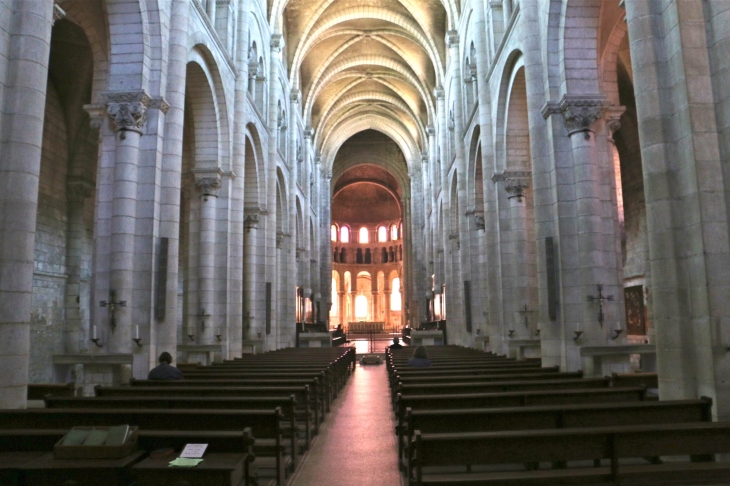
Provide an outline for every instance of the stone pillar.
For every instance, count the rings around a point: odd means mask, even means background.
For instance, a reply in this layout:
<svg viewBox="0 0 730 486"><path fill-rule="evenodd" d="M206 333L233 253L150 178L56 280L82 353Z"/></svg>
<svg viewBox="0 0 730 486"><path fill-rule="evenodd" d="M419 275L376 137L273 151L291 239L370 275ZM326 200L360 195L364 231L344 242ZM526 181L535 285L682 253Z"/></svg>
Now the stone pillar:
<svg viewBox="0 0 730 486"><path fill-rule="evenodd" d="M356 313L356 305L357 291L355 290L351 290L350 295L351 304L350 315L350 322L357 322L358 320ZM357 279L355 275L354 289L356 289L357 285Z"/></svg>
<svg viewBox="0 0 730 486"><path fill-rule="evenodd" d="M177 345L179 320L178 295L178 288L180 229L180 214L182 179L182 162L187 59L188 51L188 25L191 3L186 0L175 0L172 5L170 25L169 56L167 67L167 85L166 96L170 107L165 120L161 165L162 171L162 179L160 197L159 234L160 238L168 238L168 258L164 316L164 320L157 319L150 331L150 367L155 366L158 355L163 351L174 351ZM188 340L183 331L183 343Z"/></svg>
<svg viewBox="0 0 730 486"><path fill-rule="evenodd" d="M2 363L0 377L0 408L25 408L29 363L30 335L29 324L32 304L35 239L39 178L40 171L47 79L53 2L11 2L12 16L9 44L4 47L8 55L4 103L0 105L0 178L0 252L0 358Z"/></svg>
<svg viewBox="0 0 730 486"><path fill-rule="evenodd" d="M338 315L340 324L344 326L347 322L345 311L345 292L341 290L337 292L338 298Z"/></svg>
<svg viewBox="0 0 730 486"><path fill-rule="evenodd" d="M209 18L212 27L215 31L216 14L217 6L217 0L207 0L206 8L206 12Z"/></svg>
<svg viewBox="0 0 730 486"><path fill-rule="evenodd" d="M391 284L388 279L388 275L386 275L385 278L383 293L384 292L385 317L384 321L386 326L392 326L391 317Z"/></svg>
<svg viewBox="0 0 730 486"><path fill-rule="evenodd" d="M81 290L81 271L83 244L83 238L85 231L83 218L84 200L93 195L93 183L80 178L67 179L67 237L66 260L67 281L65 295L65 309L66 313L64 339L64 353L78 353L88 347L85 340L80 300Z"/></svg>
<svg viewBox="0 0 730 486"><path fill-rule="evenodd" d="M562 266L561 285L564 297L561 303L561 311L566 325L563 333L564 347L568 348L566 368L571 370L580 368L577 344L572 335L579 328L583 333L579 345L602 345L612 342L613 329L624 319L619 292L624 292L616 262L616 249L613 231L606 232L604 208L604 177L599 149L597 128L607 108L604 96L565 95L559 103L548 104L543 110L544 116L561 113L570 141L573 177L575 182L575 204L576 215L575 234L564 233L560 238ZM603 310L605 317L602 327L598 322L599 303L588 301L588 296L596 296L598 283L603 285L603 295L613 295L616 301L604 303Z"/></svg>
<svg viewBox="0 0 730 486"><path fill-rule="evenodd" d="M111 323L112 313L116 324L109 330L107 351L114 353L132 353L133 323L131 309L119 304L123 302L130 307L134 305L135 234L136 224L138 176L140 149L140 141L145 125L150 99L143 91L137 92L110 92L103 94L107 104L107 112L111 118L115 132L114 181L112 193L110 255L109 262L109 286L107 296L97 295L98 299L107 301L108 317L102 311L100 320Z"/></svg>
<svg viewBox="0 0 730 486"><path fill-rule="evenodd" d="M258 258L257 251L257 238L259 222L259 210L250 210L245 213L244 228L245 226L244 245L244 271L243 306L246 325L244 327L244 339L254 339L256 328L259 324L255 312L255 300L256 290L260 284L258 280L258 272L255 270Z"/></svg>
<svg viewBox="0 0 730 486"><path fill-rule="evenodd" d="M215 287L215 257L216 235L216 204L221 185L221 175L219 169L209 170L193 170L196 178L195 183L201 193L200 198L200 223L198 255L199 259L198 272L199 281L198 292L200 330L197 332L199 344L213 344L215 340L215 332L213 328L214 316L216 310Z"/></svg>

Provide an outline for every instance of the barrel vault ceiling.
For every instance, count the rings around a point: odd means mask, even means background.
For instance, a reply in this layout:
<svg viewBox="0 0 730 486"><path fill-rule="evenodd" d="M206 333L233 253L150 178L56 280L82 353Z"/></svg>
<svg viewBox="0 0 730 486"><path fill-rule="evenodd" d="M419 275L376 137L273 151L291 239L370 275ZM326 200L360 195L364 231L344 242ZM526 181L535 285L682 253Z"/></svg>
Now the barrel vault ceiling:
<svg viewBox="0 0 730 486"><path fill-rule="evenodd" d="M289 0L276 0L272 9L272 16L282 12L280 25L285 36L286 61L289 68L291 85L301 91L303 118L315 131L315 148L331 163L338 149L350 136L367 129L378 130L388 135L404 149L404 155L414 157L424 151L427 140L426 127L433 122L436 101L433 90L442 84L445 60L445 36L457 9L456 0Z"/></svg>

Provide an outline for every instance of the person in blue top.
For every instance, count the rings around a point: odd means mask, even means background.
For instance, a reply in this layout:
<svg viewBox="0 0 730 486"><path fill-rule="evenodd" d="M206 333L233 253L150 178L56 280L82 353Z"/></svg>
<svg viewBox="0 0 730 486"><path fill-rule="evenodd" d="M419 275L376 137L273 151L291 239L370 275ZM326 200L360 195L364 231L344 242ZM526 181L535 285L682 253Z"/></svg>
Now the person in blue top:
<svg viewBox="0 0 730 486"><path fill-rule="evenodd" d="M430 359L428 359L428 355L425 347L421 345L421 346L416 347L413 357L408 360L408 366L415 367L430 367L432 363Z"/></svg>
<svg viewBox="0 0 730 486"><path fill-rule="evenodd" d="M184 378L182 372L176 367L171 366L172 356L167 352L162 352L159 358L159 365L150 371L148 377L149 380L179 380Z"/></svg>

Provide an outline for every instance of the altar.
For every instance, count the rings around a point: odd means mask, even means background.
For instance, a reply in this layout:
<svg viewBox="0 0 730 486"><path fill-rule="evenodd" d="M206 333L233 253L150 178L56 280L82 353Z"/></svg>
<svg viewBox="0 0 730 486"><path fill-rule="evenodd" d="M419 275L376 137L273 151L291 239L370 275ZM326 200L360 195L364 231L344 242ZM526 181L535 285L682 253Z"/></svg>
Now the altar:
<svg viewBox="0 0 730 486"><path fill-rule="evenodd" d="M385 332L385 322L367 322L361 321L359 322L352 322L348 324L348 332L351 333L381 333Z"/></svg>

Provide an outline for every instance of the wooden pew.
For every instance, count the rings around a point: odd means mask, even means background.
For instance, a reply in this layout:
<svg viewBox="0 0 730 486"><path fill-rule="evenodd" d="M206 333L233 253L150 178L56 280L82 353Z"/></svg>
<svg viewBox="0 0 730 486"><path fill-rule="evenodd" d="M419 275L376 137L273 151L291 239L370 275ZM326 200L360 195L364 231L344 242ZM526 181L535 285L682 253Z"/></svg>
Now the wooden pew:
<svg viewBox="0 0 730 486"><path fill-rule="evenodd" d="M140 430L138 437L138 449L149 452L162 448L172 448L179 452L188 443L208 443L207 453L235 453L241 455L244 465L244 485L253 486L255 477L251 464L254 458L251 448L254 442L250 429L245 429L243 433L224 431L176 431ZM4 475L0 465L0 478L3 486L19 486L25 484L21 474L22 468L27 463L23 457L38 457L52 451L54 446L68 431L67 429L18 429L14 430L0 430L0 458L5 457L5 464L13 468L6 469L5 473L15 470L15 476ZM274 486L273 478L270 484L266 484L259 480L259 486ZM102 477L93 478L100 483L106 483ZM61 484L64 478L57 478ZM166 460L171 460L177 456L173 456ZM13 456L16 461L10 461Z"/></svg>
<svg viewBox="0 0 730 486"><path fill-rule="evenodd" d="M414 486L521 485L606 484L619 485L626 481L643 486L673 484L727 484L730 480L730 462L715 462L708 459L708 455L730 452L730 422L708 423L696 423L574 428L551 430L426 434L416 431L411 446L412 451L410 476ZM496 470L456 473L431 473L425 468L464 466L493 465L519 465L535 462L567 463L571 461L589 461L597 458L610 460L610 467L573 467L544 470ZM690 456L693 460L660 464L644 464L628 463L622 459L679 455Z"/></svg>
<svg viewBox="0 0 730 486"><path fill-rule="evenodd" d="M323 416L330 408L330 396L326 385L322 383L320 377L314 377L306 379L258 379L254 378L242 379L211 379L179 380L141 380L131 379L130 384L132 388L136 388L153 387L157 388L164 387L214 387L218 388L225 387L277 387L300 386L309 386L311 399L321 410Z"/></svg>
<svg viewBox="0 0 730 486"><path fill-rule="evenodd" d="M287 397L182 397L146 397L142 396L130 397L61 397L49 396L45 398L46 407L66 409L76 408L113 409L177 409L200 410L272 410L278 407L282 412L284 419L281 430L290 438L291 449L297 451L291 455L295 468L300 448L298 439L298 429L296 419L296 400L294 394ZM301 449L308 449L311 438L308 422L303 431L304 438Z"/></svg>
<svg viewBox="0 0 730 486"><path fill-rule="evenodd" d="M270 465L274 470L278 485L283 486L286 472L289 466L290 457L284 455L284 447L282 441L281 423L283 416L279 408L271 410L179 410L157 409L48 409L0 410L0 429L68 429L78 426L94 426L126 424L138 426L140 429L178 431L232 431L240 433L247 428L251 430L254 437L274 439L273 447L264 449L265 456L272 457ZM269 465L266 459L261 463Z"/></svg>
<svg viewBox="0 0 730 486"><path fill-rule="evenodd" d="M461 394L453 395L398 395L396 401L396 411L397 427L396 432L405 431L406 410L410 408L414 410L480 408L537 406L599 403L612 403L638 401L644 401L646 396L646 389L642 387L629 387L625 388L605 388L574 390L557 390L523 391L496 393Z"/></svg>
<svg viewBox="0 0 730 486"><path fill-rule="evenodd" d="M411 395L444 395L482 393L493 393L515 391L582 389L609 388L611 379L605 378L591 378L587 379L542 380L500 381L459 382L398 384L393 395L394 401L398 394L406 396Z"/></svg>
<svg viewBox="0 0 730 486"><path fill-rule="evenodd" d="M100 397L170 397L234 397L251 398L258 397L267 398L271 397L286 398L294 394L298 410L296 419L306 421L310 436L318 434L322 419L319 407L311 406L316 403L310 398L309 387L305 385L296 387L201 387L180 386L176 387L172 386L158 387L137 387L121 386L117 387L95 386L95 396Z"/></svg>
<svg viewBox="0 0 730 486"><path fill-rule="evenodd" d="M696 400L684 400L657 402L640 401L619 403L602 403L496 408L485 408L421 410L406 409L404 430L399 430L399 453L411 442L416 429L423 433L476 432L547 429L628 425L642 425L668 423L711 422L712 399L704 397Z"/></svg>
<svg viewBox="0 0 730 486"><path fill-rule="evenodd" d="M626 386L644 386L655 389L659 387L658 380L658 373L612 373L612 380L613 386L621 387Z"/></svg>
<svg viewBox="0 0 730 486"><path fill-rule="evenodd" d="M407 377L443 377L473 375L498 374L550 373L560 373L559 366L543 368L533 366L525 367L517 365L503 366L483 365L475 365L471 366L466 364L458 367L439 368L435 367L420 368L402 367L392 370L389 374L389 382L392 388L394 386L396 376Z"/></svg>
<svg viewBox="0 0 730 486"><path fill-rule="evenodd" d="M27 398L29 400L43 400L44 396L50 394L62 396L75 396L75 383L70 382L65 384L45 383L28 383Z"/></svg>

